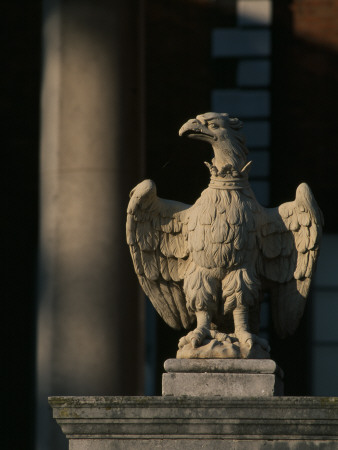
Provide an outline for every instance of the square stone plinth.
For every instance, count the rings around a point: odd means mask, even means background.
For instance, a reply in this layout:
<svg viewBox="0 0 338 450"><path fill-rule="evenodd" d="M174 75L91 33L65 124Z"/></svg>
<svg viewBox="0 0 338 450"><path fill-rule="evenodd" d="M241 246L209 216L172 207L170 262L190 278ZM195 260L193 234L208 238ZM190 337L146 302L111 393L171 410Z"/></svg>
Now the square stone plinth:
<svg viewBox="0 0 338 450"><path fill-rule="evenodd" d="M162 384L162 396L173 396L210 397L214 396L233 397L261 397L278 396L283 395L283 373L273 360L228 359L170 359L165 362L164 367L167 373L163 373Z"/></svg>

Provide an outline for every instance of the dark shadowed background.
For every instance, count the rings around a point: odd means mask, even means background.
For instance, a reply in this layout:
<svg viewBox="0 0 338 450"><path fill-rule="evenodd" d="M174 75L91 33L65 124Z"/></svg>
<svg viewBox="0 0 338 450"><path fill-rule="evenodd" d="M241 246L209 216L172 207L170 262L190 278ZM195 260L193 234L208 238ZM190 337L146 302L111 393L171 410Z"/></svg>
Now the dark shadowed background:
<svg viewBox="0 0 338 450"><path fill-rule="evenodd" d="M270 207L292 199L299 183L307 181L325 215L325 237L322 257L326 260L319 269L318 281L299 329L294 337L281 342L269 327L265 331L269 335L273 357L286 373L285 386L287 395L338 395L338 384L329 373L337 371L338 335L332 324L338 310L338 278L336 254L338 250L338 210L336 206L338 191L338 128L337 124L338 66L337 1L291 0L268 2L251 0L260 7L273 2L272 20L260 26L271 34L270 54L257 58L269 62L269 81L263 86L269 97L269 113L263 119L269 123L269 144L255 150L268 155L266 173L256 175L255 180L264 183ZM1 194L3 207L1 251L3 262L3 364L6 425L7 448L30 450L36 448L37 380L38 265L39 261L39 220L41 186L39 173L41 122L40 101L43 72L42 58L44 42L43 31L46 9L56 3L66 18L61 27L61 36L73 27L71 19L81 15L81 2L66 0L51 2L13 0L2 5L2 68L1 72L2 184ZM121 60L129 74L132 66L122 49L134 47L139 72L131 73L137 87L130 93L139 99L139 117L128 110L122 111L121 134L134 133L136 120L138 129L133 137L139 148L121 163L121 177L128 181L128 173L133 173L130 185L125 180L126 192L120 200L122 217L127 200L127 190L144 177L154 179L160 197L193 203L208 182L208 172L202 162L211 158L211 151L201 143L179 139L177 130L189 118L212 109L214 93L221 90L234 92L263 89L254 85L238 86L238 69L244 55L216 56L213 52L213 36L216 29L244 29L238 20L238 0L145 0L141 2L129 2L120 17L126 17L124 34L131 42L120 41L107 52L121 52ZM182 333L173 331L144 306L144 311L135 310L133 321L142 319L143 349L134 366L120 362L123 367L138 367L137 371L128 368L120 377L128 381L138 377L138 382L126 382L130 388L112 386L108 394L142 394L142 385L147 393L160 395L160 381L164 359L175 356L177 341ZM101 7L109 18L116 14L118 2L92 1L85 1L88 10ZM130 88L123 73L120 84L124 92ZM88 43L91 38L91 24L87 14ZM257 24L248 24L247 31L257 29ZM132 11L132 18L123 15L128 8ZM244 56L247 61L254 61L255 56ZM123 145L132 146L132 140L125 140ZM132 168L141 165L140 175ZM135 280L130 281L138 296ZM117 239L124 240L123 230ZM250 117L253 122L263 118ZM121 319L120 328L127 326ZM127 353L122 358L131 358Z"/></svg>

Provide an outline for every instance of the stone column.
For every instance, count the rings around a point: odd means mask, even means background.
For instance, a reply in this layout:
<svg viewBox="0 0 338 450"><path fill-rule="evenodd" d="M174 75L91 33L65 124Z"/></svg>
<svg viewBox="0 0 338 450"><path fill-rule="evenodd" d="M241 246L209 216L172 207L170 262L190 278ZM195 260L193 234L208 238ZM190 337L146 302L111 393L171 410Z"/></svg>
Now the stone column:
<svg viewBox="0 0 338 450"><path fill-rule="evenodd" d="M142 41L140 34L140 2L133 0L45 0L43 31L43 55L41 129L41 222L40 233L37 352L38 406L37 449L44 450L62 449L61 432L52 428L53 424L47 402L47 395L94 395L139 394L142 388L142 303L125 240L125 212L130 189L142 178L142 134L140 52Z"/></svg>

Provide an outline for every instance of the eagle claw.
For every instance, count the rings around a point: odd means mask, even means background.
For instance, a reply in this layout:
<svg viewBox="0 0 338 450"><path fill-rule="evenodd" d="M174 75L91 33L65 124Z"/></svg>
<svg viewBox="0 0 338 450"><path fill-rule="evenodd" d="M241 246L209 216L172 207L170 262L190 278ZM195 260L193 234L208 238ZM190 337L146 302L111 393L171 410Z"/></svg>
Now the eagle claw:
<svg viewBox="0 0 338 450"><path fill-rule="evenodd" d="M212 338L210 332L210 330L204 327L197 327L196 329L190 332L185 336L180 339L179 342L178 346L179 348L183 348L186 344L191 343L192 347L195 348L199 347L201 345L205 338Z"/></svg>
<svg viewBox="0 0 338 450"><path fill-rule="evenodd" d="M250 333L246 331L238 331L240 332L236 332L236 336L241 344L242 343L243 343L250 347L251 349L254 344L259 344L262 348L268 352L270 351L270 347L268 342L267 340L256 335L252 333Z"/></svg>
<svg viewBox="0 0 338 450"><path fill-rule="evenodd" d="M209 339L210 340L215 339L220 342L226 342L224 341L232 342L228 334L222 333L215 330L211 330L205 327L198 327L189 333L185 336L180 339L178 346L179 348L183 348L187 344L191 343L192 347L196 348L202 345L205 339Z"/></svg>

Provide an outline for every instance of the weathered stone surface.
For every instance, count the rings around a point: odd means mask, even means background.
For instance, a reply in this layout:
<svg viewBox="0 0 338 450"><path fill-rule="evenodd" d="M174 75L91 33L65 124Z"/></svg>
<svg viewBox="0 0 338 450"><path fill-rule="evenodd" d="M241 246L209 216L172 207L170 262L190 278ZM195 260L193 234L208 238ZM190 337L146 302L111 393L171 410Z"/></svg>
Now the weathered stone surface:
<svg viewBox="0 0 338 450"><path fill-rule="evenodd" d="M206 397L215 396L238 397L262 397L279 395L283 395L283 384L280 379L273 374L216 373L170 373L162 375L162 395L167 396L181 396Z"/></svg>
<svg viewBox="0 0 338 450"><path fill-rule="evenodd" d="M242 343L238 341L233 343L225 341L220 341L216 339L209 340L205 339L200 346L194 348L191 342L189 342L181 347L177 352L176 356L180 359L186 359L191 358L195 359L232 358L242 358L259 359L270 358L270 354L258 344L254 343L251 347L245 343Z"/></svg>
<svg viewBox="0 0 338 450"><path fill-rule="evenodd" d="M185 360L173 359L165 361L164 368L168 373L163 374L162 383L162 395L167 396L181 396L183 395L197 397L213 396L234 397L262 397L279 395L283 395L283 384L282 380L283 374L281 370L273 360L248 360L228 359L220 360L216 359L202 360L195 360L189 359Z"/></svg>
<svg viewBox="0 0 338 450"><path fill-rule="evenodd" d="M154 449L193 449L268 450L333 450L338 448L338 398L290 397L240 398L143 397L52 397L48 400L53 408L53 415L70 441L70 450Z"/></svg>
<svg viewBox="0 0 338 450"><path fill-rule="evenodd" d="M173 328L195 329L179 340L177 358L269 358L270 347L266 340L258 336L260 321L260 303L267 288L271 295L271 310L275 329L280 337L291 335L296 329L303 313L318 253L323 221L321 212L308 185L303 183L297 188L295 200L270 209L262 207L258 202L250 186L249 173L252 161L247 160L248 151L241 130L243 123L238 119L225 114L209 112L187 121L179 130L180 135L205 141L212 146L214 154L212 161L206 164L210 172L210 182L193 206L158 198L155 183L151 180L144 180L131 191L127 214L126 234L135 270L142 288L166 323Z"/></svg>
<svg viewBox="0 0 338 450"><path fill-rule="evenodd" d="M283 379L283 372L272 359L253 360L249 359L248 360L228 359L190 359L186 360L176 359L169 359L164 362L164 369L168 372L195 372L197 373L201 372L220 373L224 372L231 373L261 373L272 374L277 373Z"/></svg>
<svg viewBox="0 0 338 450"><path fill-rule="evenodd" d="M70 450L154 450L152 449L171 450L175 449L190 450L200 449L207 450L305 450L337 450L337 442L332 442L319 440L309 441L298 440L294 441L290 440L283 440L273 441L269 440L243 441L226 441L221 438L191 439L172 439L168 440L160 439L146 439L139 437L136 441L128 439L116 439L112 440L108 439L101 440L95 439L86 440L80 439L72 440L70 446Z"/></svg>

